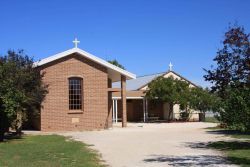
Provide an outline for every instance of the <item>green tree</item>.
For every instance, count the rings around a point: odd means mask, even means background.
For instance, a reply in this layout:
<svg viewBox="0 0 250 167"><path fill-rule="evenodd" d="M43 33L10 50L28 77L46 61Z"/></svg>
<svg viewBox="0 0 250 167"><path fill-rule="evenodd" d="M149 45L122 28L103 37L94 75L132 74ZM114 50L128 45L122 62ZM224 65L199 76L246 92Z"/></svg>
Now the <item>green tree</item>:
<svg viewBox="0 0 250 167"><path fill-rule="evenodd" d="M220 110L220 116L221 121L225 123L229 128L244 131L250 131L249 122L250 116L249 112L250 108L249 92L250 84L250 49L249 34L245 33L244 28L239 26L235 26L233 27L229 27L229 30L225 34L225 38L223 42L223 48L218 51L216 56L213 60L216 62L216 66L209 70L206 69L207 75L204 76L205 80L209 81L213 84L212 91L217 93L222 99L222 110Z"/></svg>
<svg viewBox="0 0 250 167"><path fill-rule="evenodd" d="M234 27L229 27L229 31L225 33L225 38L223 42L223 48L217 51L217 56L213 59L216 63L216 67L209 70L204 70L208 73L204 77L206 81L210 81L213 85L211 90L215 92L217 91L219 95L224 99L227 95L225 91L228 87L228 86L237 88L238 87L250 86L250 49L249 34L246 34L243 27L236 26Z"/></svg>
<svg viewBox="0 0 250 167"><path fill-rule="evenodd" d="M125 67L119 63L116 59L112 60L109 60L108 62L120 68L125 70Z"/></svg>
<svg viewBox="0 0 250 167"><path fill-rule="evenodd" d="M226 89L227 95L227 99L224 101L223 106L223 110L221 110L220 115L220 119L225 123L226 123L229 129L238 130L242 131L243 132L250 131L250 88L244 87L245 88L240 88L234 89L236 88L230 88Z"/></svg>
<svg viewBox="0 0 250 167"><path fill-rule="evenodd" d="M208 89L204 89L200 87L193 87L195 88L191 88L190 93L190 107L193 109L198 110L205 113L205 112L210 111L218 111L220 108L220 99L215 93L211 93Z"/></svg>
<svg viewBox="0 0 250 167"><path fill-rule="evenodd" d="M175 104L179 104L184 107L181 107L186 109L188 108L189 90L189 85L187 82L176 79L175 79L172 77L165 78L163 77L159 77L154 80L148 85L148 89L146 92L146 97L151 100L156 100L165 102L169 103L170 109L169 115L168 117L170 120L170 117L173 113L173 107Z"/></svg>
<svg viewBox="0 0 250 167"><path fill-rule="evenodd" d="M21 133L23 121L25 120L27 113L36 110L40 109L41 102L42 102L47 92L47 86L42 83L42 77L43 77L37 69L33 67L33 60L23 53L25 52L21 50L17 52L12 51L8 51L7 55L1 57L0 60L0 116L1 114L0 121L0 141L2 141L4 136L3 136L10 124L16 130L18 135L22 134Z"/></svg>

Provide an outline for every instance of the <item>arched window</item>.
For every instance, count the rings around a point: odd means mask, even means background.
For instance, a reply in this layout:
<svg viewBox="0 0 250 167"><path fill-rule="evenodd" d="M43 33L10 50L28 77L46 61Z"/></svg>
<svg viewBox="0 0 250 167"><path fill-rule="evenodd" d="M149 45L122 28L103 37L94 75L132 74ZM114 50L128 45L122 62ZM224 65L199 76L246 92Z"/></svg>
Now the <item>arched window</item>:
<svg viewBox="0 0 250 167"><path fill-rule="evenodd" d="M82 110L82 106L83 98L82 93L83 95L82 88L82 78L76 77L73 77L69 78L69 109L72 110Z"/></svg>

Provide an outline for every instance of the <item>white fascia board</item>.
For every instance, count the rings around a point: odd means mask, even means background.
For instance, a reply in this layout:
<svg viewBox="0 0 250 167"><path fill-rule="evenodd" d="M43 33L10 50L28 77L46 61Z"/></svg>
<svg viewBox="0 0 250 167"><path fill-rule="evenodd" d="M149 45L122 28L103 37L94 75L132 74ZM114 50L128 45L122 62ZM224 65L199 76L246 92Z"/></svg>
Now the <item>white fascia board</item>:
<svg viewBox="0 0 250 167"><path fill-rule="evenodd" d="M119 73L125 76L129 79L135 79L136 77L136 75L120 68L114 65L109 63L106 61L91 54L78 48L74 48L57 54L41 60L34 63L34 65L35 67L44 65L45 64L49 63L56 60L64 57L74 53L77 53L84 57L85 57L97 63L102 65Z"/></svg>
<svg viewBox="0 0 250 167"><path fill-rule="evenodd" d="M66 51L56 54L52 56L50 56L48 57L43 59L36 62L34 62L34 67L42 66L43 65L51 62L64 57L66 56L74 53L74 48L72 49L70 49Z"/></svg>
<svg viewBox="0 0 250 167"><path fill-rule="evenodd" d="M126 99L143 99L145 97L126 97ZM121 97L112 97L113 100L117 100L122 98Z"/></svg>

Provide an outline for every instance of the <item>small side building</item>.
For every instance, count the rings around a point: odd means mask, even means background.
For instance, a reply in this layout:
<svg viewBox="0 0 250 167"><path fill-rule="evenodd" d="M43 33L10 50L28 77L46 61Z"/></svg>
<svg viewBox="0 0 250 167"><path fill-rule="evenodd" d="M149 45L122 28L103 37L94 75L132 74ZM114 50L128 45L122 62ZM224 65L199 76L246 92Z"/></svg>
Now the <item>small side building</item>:
<svg viewBox="0 0 250 167"><path fill-rule="evenodd" d="M174 105L173 110L173 114L169 116L169 104L161 102L153 102L149 100L145 97L145 92L148 88L148 84L158 77L162 76L167 78L171 76L175 79L179 79L188 82L190 87L197 87L196 85L187 79L175 72L171 70L166 72L149 75L142 76L135 79L129 80L127 82L127 98L126 96L127 102L127 117L128 121L133 122L162 121L162 122L170 120L176 121L180 120L180 115L181 111L178 104ZM113 102L113 111L112 116L113 122L118 122L121 118L121 97L118 92L114 92L112 96ZM189 121L199 121L199 111L192 110ZM121 83L117 82L113 83L113 87L118 88Z"/></svg>

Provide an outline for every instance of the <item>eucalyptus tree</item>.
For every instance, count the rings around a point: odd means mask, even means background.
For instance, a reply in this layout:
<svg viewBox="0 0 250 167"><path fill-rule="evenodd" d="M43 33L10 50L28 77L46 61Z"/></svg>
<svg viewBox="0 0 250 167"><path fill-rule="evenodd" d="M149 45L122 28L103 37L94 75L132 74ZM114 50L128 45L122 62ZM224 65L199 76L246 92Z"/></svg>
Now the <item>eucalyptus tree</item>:
<svg viewBox="0 0 250 167"><path fill-rule="evenodd" d="M214 59L216 65L208 70L204 70L208 73L204 77L205 79L213 84L212 91L217 93L222 99L222 103L221 105L223 108L220 113L221 119L229 128L244 131L250 131L250 127L249 123L250 117L250 60L250 43L249 38L250 34L245 32L245 28L235 25L237 26L230 27L226 33L223 42L223 47L217 51L217 54Z"/></svg>
<svg viewBox="0 0 250 167"><path fill-rule="evenodd" d="M161 101L166 102L169 104L170 110L168 118L170 119L171 114L173 114L173 106L176 104L180 104L181 106L185 106L182 108L187 108L188 104L189 94L189 85L187 82L177 79L175 79L172 77L165 78L161 76L152 81L148 86L148 88L146 92L146 96L148 99Z"/></svg>
<svg viewBox="0 0 250 167"><path fill-rule="evenodd" d="M43 84L42 79L43 75L41 75L38 69L34 68L32 58L24 54L23 50L16 51L9 51L5 56L1 56L0 61L0 123L0 141L3 141L4 134L10 125L15 129L18 135L22 134L21 133L23 120L25 120L25 116L30 112L41 109L39 108L47 92L47 85Z"/></svg>

